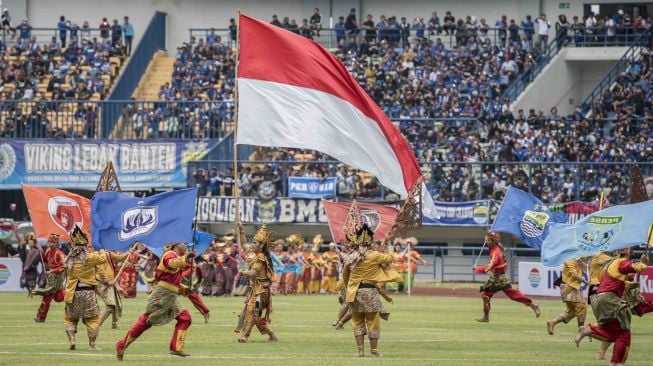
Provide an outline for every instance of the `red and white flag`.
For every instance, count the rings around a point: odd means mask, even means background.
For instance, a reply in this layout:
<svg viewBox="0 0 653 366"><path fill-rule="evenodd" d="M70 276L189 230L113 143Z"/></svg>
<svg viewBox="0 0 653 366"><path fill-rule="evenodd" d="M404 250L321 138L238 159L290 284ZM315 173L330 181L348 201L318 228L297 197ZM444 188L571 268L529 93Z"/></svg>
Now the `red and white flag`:
<svg viewBox="0 0 653 366"><path fill-rule="evenodd" d="M397 208L380 205L372 204L357 203L359 209L363 220L373 231L375 240L383 240L386 234L391 228L394 223L399 210ZM352 204L349 202L339 202L323 201L329 224L330 229L334 242L343 243L347 241L345 235L342 231L350 208Z"/></svg>
<svg viewBox="0 0 653 366"><path fill-rule="evenodd" d="M90 232L91 220L90 200L79 195L55 188L42 188L23 184L22 186L31 219L37 238L48 238L51 233L59 234L61 240L69 240L69 234L74 228L76 224L86 232Z"/></svg>
<svg viewBox="0 0 653 366"><path fill-rule="evenodd" d="M274 147L289 147L316 150L329 155L342 162L375 175L383 185L405 198L422 173L412 150L398 130L335 56L313 41L251 17L240 15L240 55L237 73L238 93L238 120L237 143Z"/></svg>

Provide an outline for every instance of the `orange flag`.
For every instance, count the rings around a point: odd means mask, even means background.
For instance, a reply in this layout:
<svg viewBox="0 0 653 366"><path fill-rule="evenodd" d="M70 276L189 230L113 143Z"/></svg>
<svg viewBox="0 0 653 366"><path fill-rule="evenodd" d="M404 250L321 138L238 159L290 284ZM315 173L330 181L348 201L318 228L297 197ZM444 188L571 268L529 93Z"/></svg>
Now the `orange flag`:
<svg viewBox="0 0 653 366"><path fill-rule="evenodd" d="M375 240L383 240L386 234L395 222L399 210L395 208L376 204L357 203L363 220L373 231ZM323 201L325 210L328 218L329 225L333 240L338 243L342 243L347 240L342 230L346 220L351 203L345 202L339 202Z"/></svg>
<svg viewBox="0 0 653 366"><path fill-rule="evenodd" d="M84 197L62 190L54 188L42 188L23 184L22 186L29 212L36 234L37 238L47 238L51 233L58 234L62 240L69 240L69 234L73 229L77 225L89 234L89 241L90 239L91 215L90 200Z"/></svg>

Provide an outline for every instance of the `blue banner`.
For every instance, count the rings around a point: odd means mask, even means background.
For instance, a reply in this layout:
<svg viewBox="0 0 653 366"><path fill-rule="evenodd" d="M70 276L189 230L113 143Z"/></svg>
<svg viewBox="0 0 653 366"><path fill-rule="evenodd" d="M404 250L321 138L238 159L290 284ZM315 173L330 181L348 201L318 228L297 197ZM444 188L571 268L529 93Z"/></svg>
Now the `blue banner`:
<svg viewBox="0 0 653 366"><path fill-rule="evenodd" d="M265 200L254 197L241 197L240 202L240 218L242 222L250 224L260 224L264 223L277 224L293 223L304 224L327 224L328 220L321 200L313 199L277 198ZM489 221L489 208L492 201L485 200L479 201L454 203L440 202L435 202L436 211L440 216L433 218L424 218L424 225L480 226L487 226ZM236 199L232 197L200 197L198 204L198 221L202 223L215 223L236 222L235 212Z"/></svg>
<svg viewBox="0 0 653 366"><path fill-rule="evenodd" d="M556 266L569 259L590 256L602 251L611 251L648 242L653 221L653 199L641 203L626 205L613 206L594 213L573 224L552 224L548 236L542 244L542 263L547 266Z"/></svg>
<svg viewBox="0 0 653 366"><path fill-rule="evenodd" d="M535 197L528 193L513 187L509 186L501 206L492 226L490 230L494 231L511 233L519 237L524 243L533 248L540 249L543 241L547 236L552 223L566 223L568 219L568 214L558 214L551 212L545 204Z"/></svg>
<svg viewBox="0 0 653 366"><path fill-rule="evenodd" d="M218 143L214 140L191 141L187 140L16 140L4 139L0 144L0 189L20 189L22 183L36 186L95 190L101 174L109 161L113 161L119 182L123 190L151 189L155 181L157 189L182 188L187 187L186 170L186 162L200 159Z"/></svg>
<svg viewBox="0 0 653 366"><path fill-rule="evenodd" d="M300 177L292 176L288 178L288 196L292 198L313 198L318 199L336 197L336 177L321 178L307 177Z"/></svg>
<svg viewBox="0 0 653 366"><path fill-rule="evenodd" d="M469 226L486 226L489 224L490 200L479 200L481 201L457 202L442 202L434 201L434 208L435 216L431 217L423 216L423 223L427 225L446 225Z"/></svg>
<svg viewBox="0 0 653 366"><path fill-rule="evenodd" d="M189 243L193 237L193 221L195 214L195 205L197 194L197 188L186 189L162 193L144 198L130 197L118 192L96 192L91 201L91 229L94 246L99 249L104 248L109 250L124 251L130 248L135 242L139 241L152 250L162 247L170 243L179 242Z"/></svg>

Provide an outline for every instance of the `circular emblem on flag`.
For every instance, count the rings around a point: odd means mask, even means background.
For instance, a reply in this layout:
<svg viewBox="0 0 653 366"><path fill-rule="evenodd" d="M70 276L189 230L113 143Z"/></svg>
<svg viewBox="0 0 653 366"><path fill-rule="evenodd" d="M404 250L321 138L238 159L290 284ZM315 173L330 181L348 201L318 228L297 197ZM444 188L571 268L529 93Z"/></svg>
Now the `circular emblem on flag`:
<svg viewBox="0 0 653 366"><path fill-rule="evenodd" d="M70 198L61 196L50 197L48 201L48 211L53 222L67 233L71 231L76 224L81 227L85 226L81 209L77 202Z"/></svg>
<svg viewBox="0 0 653 366"><path fill-rule="evenodd" d="M549 215L544 212L536 211L531 211L529 210L525 212L523 217L520 223L520 227L525 236L532 238L538 237L543 233L545 226L549 219Z"/></svg>
<svg viewBox="0 0 653 366"><path fill-rule="evenodd" d="M308 184L308 189L310 193L314 193L318 192L318 187L319 187L318 183L313 182Z"/></svg>
<svg viewBox="0 0 653 366"><path fill-rule="evenodd" d="M535 288L539 287L541 280L541 275L538 269L536 268L532 268L528 276L529 284L530 282L531 287Z"/></svg>
<svg viewBox="0 0 653 366"><path fill-rule="evenodd" d="M264 181L259 184L258 191L259 197L264 200L269 200L275 197L276 195L276 188L273 182L269 181Z"/></svg>
<svg viewBox="0 0 653 366"><path fill-rule="evenodd" d="M1 264L0 265L0 285L4 285L9 279L11 275L11 273L7 267L5 265Z"/></svg>
<svg viewBox="0 0 653 366"><path fill-rule="evenodd" d="M480 204L473 208L473 219L476 224L487 224L488 222L488 208L485 204Z"/></svg>
<svg viewBox="0 0 653 366"><path fill-rule="evenodd" d="M0 181L1 181L10 176L13 172L15 168L16 164L16 157L15 153L13 149L10 145L5 143L6 144L0 144Z"/></svg>
<svg viewBox="0 0 653 366"><path fill-rule="evenodd" d="M360 211L363 219L364 221L370 229L374 232L377 230L380 224L380 217L379 212L373 209L361 209Z"/></svg>

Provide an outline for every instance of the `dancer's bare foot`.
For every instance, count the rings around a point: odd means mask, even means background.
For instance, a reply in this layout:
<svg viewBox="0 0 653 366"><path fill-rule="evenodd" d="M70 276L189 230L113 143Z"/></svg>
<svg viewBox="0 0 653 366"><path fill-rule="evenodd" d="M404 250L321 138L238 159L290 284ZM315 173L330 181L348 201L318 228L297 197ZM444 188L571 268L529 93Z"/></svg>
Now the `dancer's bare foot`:
<svg viewBox="0 0 653 366"><path fill-rule="evenodd" d="M170 354L173 355L183 357L187 357L191 355L183 351L170 351Z"/></svg>
<svg viewBox="0 0 653 366"><path fill-rule="evenodd" d="M555 322L556 321L551 320L547 321L547 331L549 335L554 335L554 330Z"/></svg>

